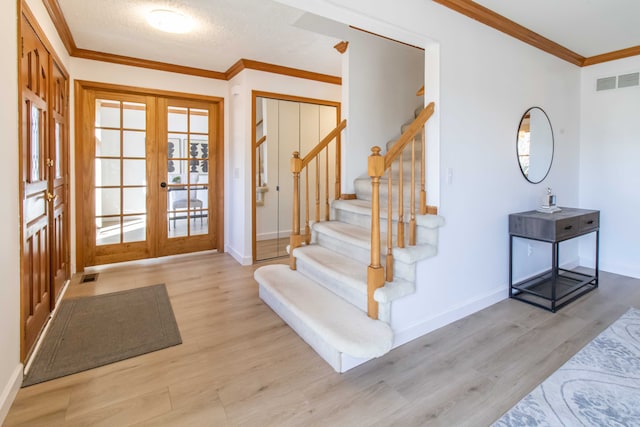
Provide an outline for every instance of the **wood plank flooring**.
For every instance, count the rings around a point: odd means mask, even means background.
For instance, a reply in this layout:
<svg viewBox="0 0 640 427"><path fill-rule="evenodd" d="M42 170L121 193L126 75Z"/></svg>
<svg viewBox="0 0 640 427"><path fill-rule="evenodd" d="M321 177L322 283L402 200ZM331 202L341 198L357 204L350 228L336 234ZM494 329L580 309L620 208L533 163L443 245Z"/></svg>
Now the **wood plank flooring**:
<svg viewBox="0 0 640 427"><path fill-rule="evenodd" d="M336 373L260 300L252 274L257 266L241 267L227 254L207 253L137 263L101 269L97 283L79 284L79 276L73 279L64 298L86 296L166 282L184 344L81 373L21 389L5 421L4 426L310 426L488 426L631 306L640 307L640 281L602 272L601 287L554 314L514 300L506 300L395 349L386 355L341 375Z"/></svg>

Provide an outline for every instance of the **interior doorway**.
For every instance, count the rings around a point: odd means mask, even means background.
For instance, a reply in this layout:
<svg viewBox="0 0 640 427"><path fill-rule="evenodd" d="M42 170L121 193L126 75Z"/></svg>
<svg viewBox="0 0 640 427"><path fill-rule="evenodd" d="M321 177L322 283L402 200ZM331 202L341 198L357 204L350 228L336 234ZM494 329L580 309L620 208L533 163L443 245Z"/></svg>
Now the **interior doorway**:
<svg viewBox="0 0 640 427"><path fill-rule="evenodd" d="M293 179L290 167L290 160L294 151L298 151L302 159L320 140L336 127L340 120L340 103L336 102L263 92L253 91L253 98L253 167L253 260L257 261L286 256L292 227L293 195ZM308 170L310 176L315 177L317 172L319 180L310 182L323 182L330 176L334 176L336 151L327 152L328 157L323 157L322 165L310 164ZM330 194L320 194L320 189L311 190L317 201L335 199L335 186L326 186ZM300 177L302 188L307 185L307 175ZM300 207L303 218L307 207L303 203ZM315 207L315 200L308 210L313 211Z"/></svg>
<svg viewBox="0 0 640 427"><path fill-rule="evenodd" d="M77 103L76 122L85 124L76 128L77 194L84 202L77 203L77 251L78 271L88 266L221 248L223 235L222 107L222 99L92 83L76 82Z"/></svg>

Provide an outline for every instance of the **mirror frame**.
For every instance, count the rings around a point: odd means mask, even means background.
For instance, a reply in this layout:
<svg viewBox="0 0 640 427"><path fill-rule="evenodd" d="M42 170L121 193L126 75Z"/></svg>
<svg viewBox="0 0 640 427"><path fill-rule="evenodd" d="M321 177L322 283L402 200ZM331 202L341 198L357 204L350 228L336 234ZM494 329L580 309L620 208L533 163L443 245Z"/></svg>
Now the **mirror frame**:
<svg viewBox="0 0 640 427"><path fill-rule="evenodd" d="M519 168L523 176L529 183L536 184L541 183L548 175L554 160L555 150L555 139L552 124L545 110L538 106L534 106L529 108L522 114L516 134L516 154ZM520 160L519 143L519 134L527 114L531 115L531 110L539 110L545 117L549 126L551 138L551 155L544 176L539 180L535 181L529 178L528 174L524 171L522 163Z"/></svg>

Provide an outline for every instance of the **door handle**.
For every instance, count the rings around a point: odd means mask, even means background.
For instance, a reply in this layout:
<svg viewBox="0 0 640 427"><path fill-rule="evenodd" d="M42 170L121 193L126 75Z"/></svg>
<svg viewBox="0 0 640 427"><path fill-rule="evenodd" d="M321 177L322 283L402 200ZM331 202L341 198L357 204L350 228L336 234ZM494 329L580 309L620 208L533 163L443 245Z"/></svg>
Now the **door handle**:
<svg viewBox="0 0 640 427"><path fill-rule="evenodd" d="M160 184L161 188L165 188L167 187L167 183L165 182L161 182Z"/></svg>
<svg viewBox="0 0 640 427"><path fill-rule="evenodd" d="M57 194L53 194L47 191L46 194L46 198L48 202L50 202L56 199L58 196Z"/></svg>

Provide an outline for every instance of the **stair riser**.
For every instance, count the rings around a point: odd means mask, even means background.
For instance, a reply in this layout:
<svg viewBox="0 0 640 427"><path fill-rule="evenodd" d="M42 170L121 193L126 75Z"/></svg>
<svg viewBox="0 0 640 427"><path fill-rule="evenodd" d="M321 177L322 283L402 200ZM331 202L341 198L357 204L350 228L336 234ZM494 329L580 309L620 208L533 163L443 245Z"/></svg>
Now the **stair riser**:
<svg viewBox="0 0 640 427"><path fill-rule="evenodd" d="M269 289L260 285L259 288L259 297L282 319L308 344L337 372L342 372L341 359L341 353L333 348L326 342L314 331L298 320L296 315L284 304L283 304L276 295L272 294Z"/></svg>
<svg viewBox="0 0 640 427"><path fill-rule="evenodd" d="M313 231L314 242L328 249L332 250L345 256L350 257L368 265L371 257L370 250L342 241L340 241L324 233ZM394 267L394 276L411 282L415 282L415 264L406 264L394 258L393 269ZM381 254L381 264L384 265L386 254L386 248L381 248L383 252Z"/></svg>
<svg viewBox="0 0 640 427"><path fill-rule="evenodd" d="M343 210L341 209L334 209L333 218L339 221L358 226L368 228L371 226L371 216ZM416 226L416 244L429 244L437 247L439 232L437 228L434 229L420 226ZM409 226L408 222L411 216L405 215L405 244L408 245L409 231ZM397 221L392 221L392 228L394 235L394 246L397 246ZM386 234L387 230L387 221L385 218L381 218L381 232Z"/></svg>
<svg viewBox="0 0 640 427"><path fill-rule="evenodd" d="M367 311L367 295L359 293L354 289L344 286L333 277L318 267L314 264L306 262L303 258L296 258L296 270L307 277L317 282L329 290L365 312Z"/></svg>

